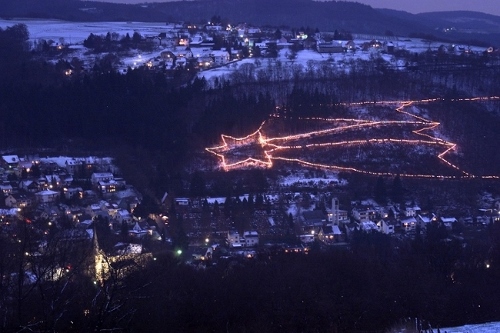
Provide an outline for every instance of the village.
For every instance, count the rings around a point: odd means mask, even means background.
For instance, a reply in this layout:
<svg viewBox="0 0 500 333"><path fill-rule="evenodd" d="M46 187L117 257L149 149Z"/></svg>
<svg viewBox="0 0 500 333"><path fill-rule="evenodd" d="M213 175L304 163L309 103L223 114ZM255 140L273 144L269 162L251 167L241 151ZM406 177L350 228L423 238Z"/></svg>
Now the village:
<svg viewBox="0 0 500 333"><path fill-rule="evenodd" d="M258 27L244 23L233 25L221 22L221 18L215 16L208 23L196 24L183 22L162 24L118 23L111 23L107 26L87 24L82 27L79 24L55 21L3 21L0 25L18 23L26 24L30 32L31 49L45 59L55 63L60 62L60 70L67 76L98 69L103 70L107 66L122 73L138 68L163 73L169 78L173 78L181 72L192 75L197 72L199 77L205 77L207 80L229 74L244 65L252 64L257 68L262 65L262 59L278 60L287 63L309 67L313 64L326 63L341 69L346 66L349 61L358 59L367 60L381 58L389 65L399 69L413 69L417 66L415 54L430 52L434 55L487 54L498 55L498 48L448 43L417 38L398 37L389 32L384 36L357 35L343 30L338 31L324 32L307 27L295 28Z"/></svg>
<svg viewBox="0 0 500 333"><path fill-rule="evenodd" d="M134 187L118 176L120 172L111 158L85 157L51 157L3 155L1 159L2 194L1 233L15 241L24 241L18 231L19 223L28 226L38 235L31 254L39 253L43 244L56 233L68 241L92 244L97 223L106 226L98 241L117 241L108 250L110 256L139 255L153 251L171 251L187 262L206 265L213 259L241 258L250 259L273 250L282 253L307 253L313 248L327 250L332 247L347 246L356 232L381 233L402 239L424 233L430 227L441 228L451 237L459 237L465 230L479 230L492 223L500 221L500 200L470 216L448 215L446 211L423 211L416 202L393 203L389 200L387 205L381 205L373 198L351 202L348 209L341 206L335 194L345 192L350 185L324 173L323 178L315 179L303 174L270 188L268 192L231 197L173 197L166 192L157 207L151 211L141 204L143 197ZM179 237L178 225L187 241L182 245L174 238ZM293 191L299 185L300 192Z"/></svg>

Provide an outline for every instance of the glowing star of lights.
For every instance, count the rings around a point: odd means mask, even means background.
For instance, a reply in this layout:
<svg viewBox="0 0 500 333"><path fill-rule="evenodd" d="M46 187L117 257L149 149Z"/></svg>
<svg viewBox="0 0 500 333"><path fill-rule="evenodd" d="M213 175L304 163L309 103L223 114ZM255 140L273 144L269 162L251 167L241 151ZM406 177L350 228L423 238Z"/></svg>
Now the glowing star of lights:
<svg viewBox="0 0 500 333"><path fill-rule="evenodd" d="M282 161L296 163L308 167L341 171L355 172L379 176L394 176L396 173L372 171L354 166L333 165L328 162L309 161L308 158L312 155L330 154L332 149L345 149L352 146L361 147L369 146L373 147L380 146L390 148L409 145L422 147L432 151L437 150L434 156L438 158L444 166L454 171L456 175L397 173L405 177L452 179L457 178L469 178L500 179L500 176L475 176L462 170L456 165L445 158L448 154L456 150L456 144L434 136L430 134L440 124L405 110L415 104L423 104L437 102L443 99L427 99L414 101L389 101L354 103L342 103L341 105L349 107L376 105L389 106L394 104L397 113L412 120L371 120L336 118L302 118L303 121L314 121L322 123L322 129L286 136L267 137L265 133L269 128L265 120L255 132L244 137L238 138L226 135L221 135L223 145L205 149L219 158L221 167L226 171L234 169L249 168L269 168L273 166L273 161ZM451 102L500 100L500 97L495 96L451 100ZM389 138L384 130L398 133ZM278 119L281 115L271 115L271 119ZM315 154L307 154L314 150Z"/></svg>
<svg viewBox="0 0 500 333"><path fill-rule="evenodd" d="M225 171L245 167L260 167L267 168L272 167L271 157L264 149L266 142L261 132L261 129L264 123L263 122L257 131L243 138L237 138L226 135L221 135L223 145L211 148L206 148L207 151L218 156L221 160L221 164Z"/></svg>

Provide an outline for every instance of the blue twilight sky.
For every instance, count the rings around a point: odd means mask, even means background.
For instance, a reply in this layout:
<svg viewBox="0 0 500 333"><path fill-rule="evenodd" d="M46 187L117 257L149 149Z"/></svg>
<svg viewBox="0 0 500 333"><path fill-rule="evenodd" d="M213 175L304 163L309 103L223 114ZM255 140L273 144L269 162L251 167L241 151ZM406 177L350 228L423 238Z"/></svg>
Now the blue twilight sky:
<svg viewBox="0 0 500 333"><path fill-rule="evenodd" d="M413 13L417 13L435 11L447 11L466 10L477 11L500 16L500 0L357 0L356 2L367 4L375 8L386 8L407 11ZM180 0L99 0L101 1L123 3L133 3L156 2L178 1Z"/></svg>

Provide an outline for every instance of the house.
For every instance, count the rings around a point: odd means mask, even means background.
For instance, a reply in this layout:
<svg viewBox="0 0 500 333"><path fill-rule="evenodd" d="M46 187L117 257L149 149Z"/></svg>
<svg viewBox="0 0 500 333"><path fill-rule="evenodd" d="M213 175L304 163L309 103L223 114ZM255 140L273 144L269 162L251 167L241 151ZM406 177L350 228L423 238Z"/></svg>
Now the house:
<svg viewBox="0 0 500 333"><path fill-rule="evenodd" d="M105 194L106 193L111 193L116 192L117 188L117 185L115 180L113 178L112 180L106 181L99 181L97 185L97 186L101 193Z"/></svg>
<svg viewBox="0 0 500 333"><path fill-rule="evenodd" d="M175 54L176 58L184 58L189 59L193 58L193 53L189 47L186 47L184 50L178 51Z"/></svg>
<svg viewBox="0 0 500 333"><path fill-rule="evenodd" d="M372 221L363 221L365 222L360 222L359 225L360 230L367 232L379 231L379 227Z"/></svg>
<svg viewBox="0 0 500 333"><path fill-rule="evenodd" d="M93 173L91 176L91 182L94 186L98 185L99 182L103 181L107 181L114 180L114 175L111 173L108 172L104 173Z"/></svg>
<svg viewBox="0 0 500 333"><path fill-rule="evenodd" d="M395 46L393 42L389 41L384 44L385 51L390 54L393 54L395 50Z"/></svg>
<svg viewBox="0 0 500 333"><path fill-rule="evenodd" d="M61 180L59 176L57 175L47 175L45 176L46 182L49 186L49 188L58 188L61 183Z"/></svg>
<svg viewBox="0 0 500 333"><path fill-rule="evenodd" d="M32 161L28 160L21 160L18 164L18 169L22 172L23 169L27 171L28 172L30 172L30 170L33 164Z"/></svg>
<svg viewBox="0 0 500 333"><path fill-rule="evenodd" d="M190 199L188 198L175 198L175 202L176 206L189 206L190 204Z"/></svg>
<svg viewBox="0 0 500 333"><path fill-rule="evenodd" d="M219 66L227 64L230 60L230 54L226 51L218 50L214 50L210 52L209 56L212 57L215 65Z"/></svg>
<svg viewBox="0 0 500 333"><path fill-rule="evenodd" d="M82 198L83 196L83 189L80 187L68 187L63 189L63 192L66 199L71 199L75 197L78 198Z"/></svg>
<svg viewBox="0 0 500 333"><path fill-rule="evenodd" d="M404 213L406 217L415 217L420 213L421 209L419 206L415 205L411 205L406 207Z"/></svg>
<svg viewBox="0 0 500 333"><path fill-rule="evenodd" d="M16 155L3 155L0 161L1 161L3 166L7 169L13 169L17 167L20 161L19 157Z"/></svg>
<svg viewBox="0 0 500 333"><path fill-rule="evenodd" d="M199 34L194 34L190 39L189 45L194 46L200 46L203 41L203 37Z"/></svg>
<svg viewBox="0 0 500 333"><path fill-rule="evenodd" d="M418 225L422 228L426 228L428 225L434 221L436 221L436 216L433 214L418 214L416 218L417 220Z"/></svg>
<svg viewBox="0 0 500 333"><path fill-rule="evenodd" d="M414 217L409 217L402 220L401 221L401 225L403 229L403 230L408 231L415 230L415 229L417 225L417 219Z"/></svg>
<svg viewBox="0 0 500 333"><path fill-rule="evenodd" d="M118 222L123 223L131 224L133 221L133 215L126 210L122 209L118 211L115 217Z"/></svg>
<svg viewBox="0 0 500 333"><path fill-rule="evenodd" d="M75 159L68 159L64 162L67 172L74 175L78 170L78 168L82 166L83 164L83 162Z"/></svg>
<svg viewBox="0 0 500 333"><path fill-rule="evenodd" d="M397 221L395 219L385 218L386 219L381 219L378 224L379 228L380 231L385 234L394 234L395 230L395 226L397 225Z"/></svg>
<svg viewBox="0 0 500 333"><path fill-rule="evenodd" d="M344 53L345 51L344 47L339 43L318 43L317 45L317 49L319 53Z"/></svg>
<svg viewBox="0 0 500 333"><path fill-rule="evenodd" d="M12 193L13 189L13 187L9 184L8 184L5 183L0 185L0 190L4 195L8 195Z"/></svg>
<svg viewBox="0 0 500 333"><path fill-rule="evenodd" d="M356 45L353 40L349 40L351 41L347 41L344 45L344 48L349 51L355 51L356 47Z"/></svg>
<svg viewBox="0 0 500 333"><path fill-rule="evenodd" d="M453 217L440 217L440 222L448 229L452 229L454 224L457 223L457 219Z"/></svg>
<svg viewBox="0 0 500 333"><path fill-rule="evenodd" d="M228 231L226 240L229 247L232 248L238 248L242 247L243 244L241 243L240 236L238 232L234 230L229 230L231 231Z"/></svg>
<svg viewBox="0 0 500 333"><path fill-rule="evenodd" d="M375 220L376 216L376 211L374 207L370 205L358 205L352 209L352 215L355 220L359 222L366 222Z"/></svg>
<svg viewBox="0 0 500 333"><path fill-rule="evenodd" d="M32 201L29 197L23 194L9 194L5 199L5 205L10 208L23 208L27 207L31 205Z"/></svg>
<svg viewBox="0 0 500 333"><path fill-rule="evenodd" d="M258 246L259 242L259 235L257 231L247 231L243 233L244 243L246 247L249 247Z"/></svg>
<svg viewBox="0 0 500 333"><path fill-rule="evenodd" d="M42 203L52 203L58 200L59 198L59 192L54 191L50 190L46 190L35 193L35 194L37 202Z"/></svg>
<svg viewBox="0 0 500 333"><path fill-rule="evenodd" d="M299 238L302 243L310 243L314 242L315 238L315 235L313 234L302 234L304 235L300 235Z"/></svg>
<svg viewBox="0 0 500 333"><path fill-rule="evenodd" d="M28 180L23 180L21 181L20 181L18 186L19 188L28 192L34 193L42 189L38 181Z"/></svg>
<svg viewBox="0 0 500 333"><path fill-rule="evenodd" d="M208 57L208 56L206 57L201 57L197 58L197 64L199 68L206 69L211 67L214 65L214 61L212 57Z"/></svg>
<svg viewBox="0 0 500 333"><path fill-rule="evenodd" d="M334 227L330 225L326 225L326 226L321 227L318 233L318 239L324 243L328 245L333 243L335 240L335 236L333 228ZM337 227L338 230L338 226L334 226Z"/></svg>

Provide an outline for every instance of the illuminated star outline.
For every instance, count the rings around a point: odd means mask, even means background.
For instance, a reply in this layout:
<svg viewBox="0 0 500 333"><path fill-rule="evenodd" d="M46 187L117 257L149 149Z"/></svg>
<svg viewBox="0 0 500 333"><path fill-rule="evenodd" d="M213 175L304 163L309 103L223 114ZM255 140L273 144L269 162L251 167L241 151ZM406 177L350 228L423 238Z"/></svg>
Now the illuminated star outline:
<svg viewBox="0 0 500 333"><path fill-rule="evenodd" d="M324 147L331 147L345 145L358 145L376 143L395 143L439 145L446 149L436 156L445 164L461 173L464 178L500 179L500 176L476 176L462 170L456 165L447 160L445 156L456 149L456 144L426 133L425 131L434 129L441 123L432 121L411 113L404 109L415 104L424 104L444 100L437 98L411 101L390 101L347 103L342 103L343 106L386 105L397 105L395 111L413 117L415 121L380 120L376 121L354 119L332 118L300 118L304 120L320 120L328 122L342 121L354 123L346 126L335 127L288 136L266 138L262 130L266 121L262 122L256 131L244 137L239 138L223 134L221 136L223 144L215 147L205 148L206 151L217 156L220 160L220 166L226 171L237 169L253 167L269 168L273 167L273 162L278 160L297 163L307 167L340 171L347 171L379 176L395 176L395 174L384 172L374 172L355 168L309 162L301 159L273 156L273 153L279 150ZM354 140L320 143L292 146L281 145L273 142L286 142L291 140L315 137L355 128L370 128L391 125L406 125L417 125L422 128L411 131L415 134L424 138L416 140L388 138L361 140ZM242 159L229 163L227 156L236 149L253 144L260 146L264 157L258 158L254 154ZM455 179L459 176L453 176L426 174L397 174L403 177L428 178L442 178ZM498 96L482 97L455 99L450 101L471 101L500 100Z"/></svg>
<svg viewBox="0 0 500 333"><path fill-rule="evenodd" d="M265 123L265 120L256 131L244 137L238 138L222 134L221 137L223 143L222 145L210 148L206 148L207 151L215 155L221 159L221 165L223 169L227 171L233 169L250 166L257 167L269 168L273 166L272 157L264 148L266 145L266 141L263 136L261 130ZM231 151L238 147L246 146L251 144L257 144L262 147L265 158L261 159L254 156L249 156L246 158L233 163L228 163L226 156Z"/></svg>

